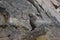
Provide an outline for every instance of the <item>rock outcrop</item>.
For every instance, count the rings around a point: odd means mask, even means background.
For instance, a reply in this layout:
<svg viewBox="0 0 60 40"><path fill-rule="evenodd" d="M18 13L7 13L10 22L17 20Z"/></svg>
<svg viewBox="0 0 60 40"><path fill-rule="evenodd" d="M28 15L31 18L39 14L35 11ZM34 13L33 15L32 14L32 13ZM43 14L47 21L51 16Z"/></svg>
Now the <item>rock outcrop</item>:
<svg viewBox="0 0 60 40"><path fill-rule="evenodd" d="M0 0L0 40L60 40L59 37L60 39L60 33L59 35L60 29L60 3L58 1L54 0ZM44 39L45 38L47 39Z"/></svg>

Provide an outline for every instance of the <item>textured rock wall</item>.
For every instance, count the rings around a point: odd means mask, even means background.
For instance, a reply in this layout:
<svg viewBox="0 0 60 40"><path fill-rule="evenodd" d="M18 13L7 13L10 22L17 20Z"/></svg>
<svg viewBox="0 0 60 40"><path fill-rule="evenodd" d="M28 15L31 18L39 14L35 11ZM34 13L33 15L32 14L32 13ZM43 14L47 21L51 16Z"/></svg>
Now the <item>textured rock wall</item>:
<svg viewBox="0 0 60 40"><path fill-rule="evenodd" d="M37 40L46 40L44 39L42 38L46 37L44 38L49 38L47 40L60 40L59 37L60 39L59 35L60 36L59 32L60 30L59 31L60 27L60 15L58 15L60 10L59 7L59 5L57 1L56 0L52 1L54 0L47 0L49 1L46 0L1 0L0 3L0 8L1 6L0 10L0 40L36 40L37 37ZM43 36L45 37L42 36L45 35L48 37ZM4 10L1 11L2 8ZM48 3L49 2L49 5ZM55 7L56 6L58 7Z"/></svg>

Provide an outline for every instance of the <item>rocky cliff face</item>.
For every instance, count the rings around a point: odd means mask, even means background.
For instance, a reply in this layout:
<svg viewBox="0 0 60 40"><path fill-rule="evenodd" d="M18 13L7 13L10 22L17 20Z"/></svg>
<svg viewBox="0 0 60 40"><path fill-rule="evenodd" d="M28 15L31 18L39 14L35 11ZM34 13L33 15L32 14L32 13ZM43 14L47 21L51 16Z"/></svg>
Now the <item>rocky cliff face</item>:
<svg viewBox="0 0 60 40"><path fill-rule="evenodd" d="M59 33L60 29L59 31L60 27L60 23L59 18L56 18L60 16L55 13L59 13L58 8L59 10L59 6L58 4L57 9L54 8L52 4L52 7L45 5L48 4L44 1L43 0L44 4L43 5L42 1L36 0L1 0L0 3L0 40L41 40L41 39L36 38L38 37L42 37L41 36L47 35L47 39L49 36L49 39L47 40L59 40L60 36L59 38L60 34ZM44 37L42 39L43 40L46 40L44 39L43 39ZM54 14L51 14L52 13Z"/></svg>

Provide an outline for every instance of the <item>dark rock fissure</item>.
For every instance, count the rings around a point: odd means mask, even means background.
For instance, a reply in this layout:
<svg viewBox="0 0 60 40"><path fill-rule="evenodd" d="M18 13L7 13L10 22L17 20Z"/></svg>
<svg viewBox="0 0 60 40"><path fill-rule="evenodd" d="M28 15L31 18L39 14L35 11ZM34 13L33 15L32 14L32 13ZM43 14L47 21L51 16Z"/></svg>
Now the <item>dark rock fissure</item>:
<svg viewBox="0 0 60 40"><path fill-rule="evenodd" d="M55 8L56 10L59 6L56 5L52 2L51 2Z"/></svg>
<svg viewBox="0 0 60 40"><path fill-rule="evenodd" d="M0 7L0 12L3 12L5 9L6 8Z"/></svg>
<svg viewBox="0 0 60 40"><path fill-rule="evenodd" d="M33 16L35 15L29 14L30 20L30 24L32 28L31 32L32 31L37 27L35 26L33 21L35 21L37 19Z"/></svg>
<svg viewBox="0 0 60 40"><path fill-rule="evenodd" d="M39 7L43 8L41 7L43 6L38 5L38 7L33 0L31 1L32 0L28 0L37 10L37 11L40 15L41 19L42 17L42 16L40 12Z"/></svg>

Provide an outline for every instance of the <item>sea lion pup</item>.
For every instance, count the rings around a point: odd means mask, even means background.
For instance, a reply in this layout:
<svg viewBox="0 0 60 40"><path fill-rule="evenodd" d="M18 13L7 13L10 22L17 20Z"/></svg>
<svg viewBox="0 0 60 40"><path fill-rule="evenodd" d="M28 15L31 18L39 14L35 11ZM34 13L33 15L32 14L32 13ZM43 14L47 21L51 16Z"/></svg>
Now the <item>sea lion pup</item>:
<svg viewBox="0 0 60 40"><path fill-rule="evenodd" d="M1 17L5 20L4 21L2 25L0 25L0 26L4 28L7 27L8 21L10 16L8 12L7 12L5 8L1 7L0 8L0 15L4 17Z"/></svg>

